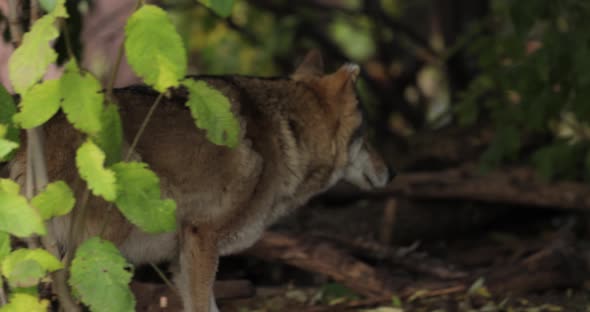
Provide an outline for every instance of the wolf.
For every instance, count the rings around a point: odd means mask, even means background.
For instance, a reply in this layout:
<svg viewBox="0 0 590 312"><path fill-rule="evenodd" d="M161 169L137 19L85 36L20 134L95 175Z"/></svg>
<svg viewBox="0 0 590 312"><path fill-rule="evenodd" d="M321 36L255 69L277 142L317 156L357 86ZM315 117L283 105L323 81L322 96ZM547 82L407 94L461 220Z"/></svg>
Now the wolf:
<svg viewBox="0 0 590 312"><path fill-rule="evenodd" d="M345 64L332 74L324 74L322 56L315 50L310 52L291 76L283 78L268 78L241 76L198 76L190 78L204 81L224 94L231 101L231 110L239 121L240 135L237 147L231 148L215 145L207 140L205 131L197 129L188 109L183 105L187 98L186 91L176 89L156 110L132 153L132 159L144 162L160 177L162 192L177 203L177 231L168 233L150 234L141 231L99 197L89 196L83 220L83 236L68 237L73 225L72 218L80 209L76 207L72 213L52 220L49 227L64 252L72 248L73 240L78 242L99 234L116 244L132 264L167 261L174 263L174 278L186 312L218 312L212 289L220 256L236 253L252 245L273 222L304 204L313 196L323 192L342 179L365 189L385 186L391 176L383 160L370 146L365 138L363 113L354 88L360 68L353 64ZM87 187L75 168L75 151L85 138L66 121L64 114L59 113L44 126L44 141L49 180L66 180L79 200ZM135 86L116 90L114 94L118 104L123 126L125 146L134 138L158 94L148 87ZM21 148L11 166L11 177L24 186L26 151Z"/></svg>

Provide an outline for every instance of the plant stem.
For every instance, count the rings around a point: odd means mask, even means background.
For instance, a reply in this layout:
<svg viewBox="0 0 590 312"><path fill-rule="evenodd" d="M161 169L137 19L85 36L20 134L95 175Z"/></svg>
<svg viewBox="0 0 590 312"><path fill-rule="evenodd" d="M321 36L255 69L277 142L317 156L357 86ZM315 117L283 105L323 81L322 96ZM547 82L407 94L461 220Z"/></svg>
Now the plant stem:
<svg viewBox="0 0 590 312"><path fill-rule="evenodd" d="M150 108L140 127L133 140L125 157L125 161L128 161L130 158L137 145L139 140L143 133L148 123L159 104L164 95L164 93L160 93Z"/></svg>
<svg viewBox="0 0 590 312"><path fill-rule="evenodd" d="M30 0L30 18L31 24L39 18L40 7L39 4L38 0Z"/></svg>
<svg viewBox="0 0 590 312"><path fill-rule="evenodd" d="M11 41L15 47L19 46L22 38L23 31L19 21L18 8L18 0L8 0L8 18L10 27Z"/></svg>
<svg viewBox="0 0 590 312"><path fill-rule="evenodd" d="M3 280L0 280L0 307L1 307L7 304L7 299Z"/></svg>
<svg viewBox="0 0 590 312"><path fill-rule="evenodd" d="M75 55L73 51L72 46L71 40L66 21L65 19L61 19L60 24L61 28L64 34L64 39L67 52L70 59L75 59Z"/></svg>
<svg viewBox="0 0 590 312"><path fill-rule="evenodd" d="M113 91L114 87L118 74L119 69L121 64L124 53L124 44L125 40L123 39L118 49L115 63L110 76L109 80L107 84L106 96L109 101L114 102L113 95ZM138 0L135 7L134 12L138 10L141 6L145 4L143 0Z"/></svg>
<svg viewBox="0 0 590 312"><path fill-rule="evenodd" d="M48 183L47 167L45 161L43 146L42 132L40 127L27 130L27 169L32 169L30 175L27 170L27 179L32 175L34 189L38 191L44 188ZM67 271L68 266L63 269L50 273L53 280L53 291L57 296L63 309L68 312L77 312L81 311L71 295L67 283ZM47 250L59 259L60 255L58 244L53 232L53 228L49 222L46 222L47 234L40 239L44 247Z"/></svg>
<svg viewBox="0 0 590 312"><path fill-rule="evenodd" d="M27 169L25 185L27 198L31 199L37 191L43 189L48 182L47 168L46 166L42 138L42 128L39 127L27 130L27 161L26 165ZM77 312L81 311L79 307L72 298L66 283L66 269L51 273L54 284L53 290L57 295L64 310L68 312ZM19 23L18 10L18 0L9 0L9 13L10 29L13 43L17 48L22 41L22 30ZM58 247L52 231L52 227L46 224L48 229L47 234L42 240L44 247L54 255L59 258L60 256ZM31 0L31 10L38 11L38 4L35 0ZM38 16L37 12L31 12L31 26L35 21ZM35 239L28 240L32 246L36 244Z"/></svg>

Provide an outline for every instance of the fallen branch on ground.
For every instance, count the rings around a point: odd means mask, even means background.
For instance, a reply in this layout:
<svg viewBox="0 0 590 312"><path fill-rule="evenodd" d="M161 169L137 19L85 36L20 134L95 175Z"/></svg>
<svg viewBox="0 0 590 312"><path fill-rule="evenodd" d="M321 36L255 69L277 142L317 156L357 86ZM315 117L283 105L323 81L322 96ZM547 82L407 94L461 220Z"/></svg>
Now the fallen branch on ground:
<svg viewBox="0 0 590 312"><path fill-rule="evenodd" d="M475 165L467 165L462 167L439 171L430 172L402 173L386 189L369 192L342 192L324 197L328 201L334 201L343 202L371 198L404 197L412 199L463 200L546 208L577 211L590 211L590 186L582 183L565 181L557 182L547 182L538 177L532 168L525 167L505 168L481 175Z"/></svg>
<svg viewBox="0 0 590 312"><path fill-rule="evenodd" d="M254 246L246 251L247 254L268 260L279 261L309 271L324 274L354 291L369 298L381 297L392 293L387 285L385 277L377 272L374 268L353 257L348 253L324 241L304 239L277 233L267 232Z"/></svg>

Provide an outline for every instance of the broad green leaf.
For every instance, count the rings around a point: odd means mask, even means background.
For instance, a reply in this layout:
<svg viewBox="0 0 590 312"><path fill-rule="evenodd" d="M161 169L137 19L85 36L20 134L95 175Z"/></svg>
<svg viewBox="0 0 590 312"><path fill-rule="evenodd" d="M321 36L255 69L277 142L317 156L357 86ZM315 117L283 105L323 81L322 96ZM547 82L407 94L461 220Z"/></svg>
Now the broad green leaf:
<svg viewBox="0 0 590 312"><path fill-rule="evenodd" d="M22 127L29 129L40 125L44 123L57 113L59 109L61 97L60 92L60 80L47 80L35 85L22 94L20 105L21 111L14 115L13 120Z"/></svg>
<svg viewBox="0 0 590 312"><path fill-rule="evenodd" d="M201 3L212 10L217 14L223 17L227 17L231 15L234 2L234 0L197 0Z"/></svg>
<svg viewBox="0 0 590 312"><path fill-rule="evenodd" d="M66 0L57 0L57 4L55 8L51 13L52 14L57 17L67 18L69 16L67 12L66 5L65 7Z"/></svg>
<svg viewBox="0 0 590 312"><path fill-rule="evenodd" d="M55 17L68 17L68 14L65 5L66 0L39 0L41 6L45 11L49 13Z"/></svg>
<svg viewBox="0 0 590 312"><path fill-rule="evenodd" d="M9 74L10 80L14 89L18 93L23 94L32 86L41 79L47 70L48 66L57 59L57 54L50 45L50 42L57 38L59 33L55 25L55 17L52 15L45 15L35 22L30 31L25 34L22 43L14 52L11 56L9 62Z"/></svg>
<svg viewBox="0 0 590 312"><path fill-rule="evenodd" d="M15 293L11 296L8 304L0 308L0 312L47 312L49 307L49 301L45 299L41 300L36 296L26 293Z"/></svg>
<svg viewBox="0 0 590 312"><path fill-rule="evenodd" d="M34 260L30 259L21 259L15 266L10 273L10 275L6 274L5 275L11 287L24 288L28 288L33 287L39 283L41 279L46 275L46 272L40 264Z"/></svg>
<svg viewBox="0 0 590 312"><path fill-rule="evenodd" d="M49 13L53 11L56 5L56 0L39 0L39 3L41 7L45 12Z"/></svg>
<svg viewBox="0 0 590 312"><path fill-rule="evenodd" d="M75 199L72 191L66 183L62 181L59 181L48 184L45 189L45 190L35 196L30 204L38 209L43 219L47 220L53 217L68 214L73 208L75 203Z"/></svg>
<svg viewBox="0 0 590 312"><path fill-rule="evenodd" d="M12 180L8 179L0 179L0 193L5 193L18 195L20 191L20 186Z"/></svg>
<svg viewBox="0 0 590 312"><path fill-rule="evenodd" d="M8 233L4 232L0 232L0 264L6 256L10 253L11 249L10 241L10 237Z"/></svg>
<svg viewBox="0 0 590 312"><path fill-rule="evenodd" d="M123 214L134 224L146 232L162 232L171 231L176 228L176 221L175 212L176 206L174 201L169 199L162 200L159 183L157 175L147 168L147 164L136 162L130 162L126 163L117 163L111 168L115 171L117 180L119 193L115 202Z"/></svg>
<svg viewBox="0 0 590 312"><path fill-rule="evenodd" d="M66 66L66 70L60 81L60 92L63 98L62 107L69 121L78 129L89 134L97 134L101 129L101 118L104 96L100 82L89 73L82 73L75 62L71 62Z"/></svg>
<svg viewBox="0 0 590 312"><path fill-rule="evenodd" d="M17 111L15 103L13 98L0 83L0 124L3 124L7 126L7 131L3 137L14 142L19 142L19 130L14 126L13 121L13 116Z"/></svg>
<svg viewBox="0 0 590 312"><path fill-rule="evenodd" d="M113 312L134 311L135 301L133 295L128 286L131 279L132 274L128 269L130 266L122 256L117 248L110 242L94 237L84 242L77 250L71 266L69 283L72 287L83 303L89 306L91 311L96 312Z"/></svg>
<svg viewBox="0 0 590 312"><path fill-rule="evenodd" d="M19 237L27 237L35 234L44 235L46 232L41 217L37 211L30 206L25 198L19 194L19 185L8 179L0 179L0 231L4 231Z"/></svg>
<svg viewBox="0 0 590 312"><path fill-rule="evenodd" d="M13 287L28 287L36 285L42 277L43 277L49 272L55 271L63 268L63 264L50 253L43 249L18 249L6 256L2 262L2 273L8 280Z"/></svg>
<svg viewBox="0 0 590 312"><path fill-rule="evenodd" d="M238 143L239 134L240 128L237 120L230 109L231 105L228 99L219 91L212 88L203 81L187 80L182 83L189 91L189 99L186 104L189 108L197 126L198 127L207 131L207 138L212 142L218 145L225 145L229 147L235 147Z"/></svg>
<svg viewBox="0 0 590 312"><path fill-rule="evenodd" d="M18 148L19 144L12 141L1 138L0 139L0 161L5 160L8 155L16 149Z"/></svg>
<svg viewBox="0 0 590 312"><path fill-rule="evenodd" d="M116 196L116 184L115 175L113 171L104 167L105 153L89 139L83 145L78 148L76 155L76 164L81 177L87 182L89 188L95 195L100 196L111 202L115 200Z"/></svg>
<svg viewBox="0 0 590 312"><path fill-rule="evenodd" d="M106 156L105 164L108 166L121 160L122 156L122 126L120 117L117 106L112 104L109 104L102 113L101 118L102 129L94 138L98 146L105 152Z"/></svg>
<svg viewBox="0 0 590 312"><path fill-rule="evenodd" d="M179 82L186 74L187 59L181 38L165 11L153 5L144 5L130 17L125 28L126 35L125 44L125 50L128 61L135 72L158 91L163 92L168 88L178 86Z"/></svg>

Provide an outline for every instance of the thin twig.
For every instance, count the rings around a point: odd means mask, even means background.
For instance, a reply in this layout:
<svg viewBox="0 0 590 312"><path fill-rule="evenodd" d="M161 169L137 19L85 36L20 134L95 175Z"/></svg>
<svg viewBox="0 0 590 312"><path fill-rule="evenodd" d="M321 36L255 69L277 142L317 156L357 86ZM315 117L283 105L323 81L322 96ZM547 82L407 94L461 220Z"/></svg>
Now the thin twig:
<svg viewBox="0 0 590 312"><path fill-rule="evenodd" d="M153 104L150 108L140 127L133 140L125 157L125 161L129 161L130 157L131 157L138 143L138 142L146 128L152 116L162 99L164 95L164 93L160 93Z"/></svg>
<svg viewBox="0 0 590 312"><path fill-rule="evenodd" d="M67 240L67 252L65 256L65 262L67 267L69 267L79 243L82 236L83 238L83 232L85 228L86 220L87 205L90 197L90 192L88 188L86 188L83 193L81 199L78 201L76 209L72 213L70 231Z"/></svg>
<svg viewBox="0 0 590 312"><path fill-rule="evenodd" d="M0 281L0 307L1 307L7 304L7 299L4 287L4 283L1 279Z"/></svg>
<svg viewBox="0 0 590 312"><path fill-rule="evenodd" d="M125 39L123 39L118 49L116 58L114 66L112 69L111 74L109 80L107 84L106 96L109 101L113 102L113 91L114 87L118 74L119 69L122 62L123 57L124 53L124 47ZM136 11L144 4L144 0L138 0L135 7L134 11Z"/></svg>
<svg viewBox="0 0 590 312"><path fill-rule="evenodd" d="M40 14L40 9L38 0L30 0L30 18L31 24L39 18Z"/></svg>
<svg viewBox="0 0 590 312"><path fill-rule="evenodd" d="M47 169L45 161L42 138L42 129L40 127L27 130L27 171L25 185L27 198L32 198L37 191L42 189L48 182ZM72 298L66 283L66 270L59 270L51 273L54 283L54 291L57 295L64 310L68 312L77 312L81 310ZM17 7L19 1L15 0L9 0L9 17L12 40L16 47L22 42L22 36L23 32L19 23L19 19ZM59 251L57 247L57 243L53 235L52 226L48 226L48 233L42 238L42 242L45 248L58 258L59 256ZM36 21L37 13L31 12L31 25ZM29 240L29 245L36 245L36 239L33 238ZM32 10L38 10L32 3Z"/></svg>
<svg viewBox="0 0 590 312"><path fill-rule="evenodd" d="M18 9L18 5L19 1L17 0L8 0L8 19L10 27L11 40L14 46L19 46L22 38L23 31L19 19Z"/></svg>
<svg viewBox="0 0 590 312"><path fill-rule="evenodd" d="M68 55L71 59L75 59L75 55L73 51L72 46L71 40L66 20L62 19L60 22L60 25L63 32L65 44Z"/></svg>
<svg viewBox="0 0 590 312"><path fill-rule="evenodd" d="M162 99L165 93L160 93L150 108L144 119L129 148L124 160L129 161L136 147L152 116ZM152 267L162 279L170 288L172 291L177 292L177 290L167 277L163 273L153 262L149 263ZM112 204L110 204L108 210L109 212L112 207Z"/></svg>
<svg viewBox="0 0 590 312"><path fill-rule="evenodd" d="M27 138L28 148L27 152L30 157L27 161L27 165L31 163L32 174L31 175L34 181L34 188L38 191L44 188L48 183L47 167L45 161L41 128L35 128L27 130ZM80 308L74 300L70 293L67 283L67 271L68 265L63 269L50 273L53 280L53 290L58 297L62 308L68 312L80 312ZM60 259L60 254L57 242L54 235L52 226L48 223L46 223L48 230L46 235L41 238L44 248ZM31 151L29 154L29 148Z"/></svg>
<svg viewBox="0 0 590 312"><path fill-rule="evenodd" d="M173 284L165 275L153 262L149 262L150 265L155 271L158 275L173 292L178 294L178 290L177 289Z"/></svg>
<svg viewBox="0 0 590 312"><path fill-rule="evenodd" d="M117 52L117 54L115 64L112 70L110 78L107 85L107 90L106 95L108 100L114 103L113 98L113 93L114 85L118 75L118 71L121 64L124 53L124 40L123 40Z"/></svg>

